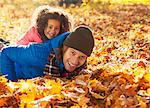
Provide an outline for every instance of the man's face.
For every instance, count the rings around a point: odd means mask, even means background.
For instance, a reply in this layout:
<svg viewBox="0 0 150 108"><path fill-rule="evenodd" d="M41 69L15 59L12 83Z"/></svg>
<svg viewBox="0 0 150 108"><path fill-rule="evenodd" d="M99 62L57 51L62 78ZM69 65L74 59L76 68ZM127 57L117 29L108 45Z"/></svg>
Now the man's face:
<svg viewBox="0 0 150 108"><path fill-rule="evenodd" d="M88 56L83 53L79 51L72 48L68 47L64 53L63 56L63 60L64 66L67 71L72 72L77 68L83 65L85 62L87 58L87 57Z"/></svg>

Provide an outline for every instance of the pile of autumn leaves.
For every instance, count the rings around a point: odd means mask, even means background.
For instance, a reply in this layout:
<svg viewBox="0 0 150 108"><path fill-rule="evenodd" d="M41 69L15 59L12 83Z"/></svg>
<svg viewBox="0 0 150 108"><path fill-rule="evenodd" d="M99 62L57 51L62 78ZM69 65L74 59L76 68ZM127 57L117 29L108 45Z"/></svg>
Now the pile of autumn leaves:
<svg viewBox="0 0 150 108"><path fill-rule="evenodd" d="M37 78L29 80L21 80L18 82L11 82L7 83L7 81L4 77L0 77L0 86L1 84L0 93L0 107L8 107L15 108L19 107L24 108L34 108L32 107L39 108L82 108L106 108L110 107L115 108L115 107L120 108L124 107L125 108L131 107L135 108L137 107L146 108L149 106L150 98L149 99L150 91L150 81L148 81L146 76L142 77L139 81L138 83L134 82L134 76L132 75L126 74L122 72L115 73L107 72L109 71L102 69L100 69L92 73L90 71L82 72L85 73L76 77L72 80L68 80L55 78L51 78L48 76L46 76L42 78Z"/></svg>
<svg viewBox="0 0 150 108"><path fill-rule="evenodd" d="M4 77L0 77L0 107L25 108L91 108L130 108L128 107L135 108L137 107L146 108L150 107L150 54L149 50L150 46L150 15L149 13L150 7L145 6L141 5L124 6L103 12L100 12L94 9L85 8L87 12L86 14L82 14L82 9L79 10L75 9L71 14L75 16L75 21L77 25L84 23L92 27L94 31L95 42L95 46L94 50L92 54L88 59L88 70L83 71L82 74L70 80L56 78L52 78L49 76L40 77L32 79L26 80L21 80L17 82L8 82Z"/></svg>

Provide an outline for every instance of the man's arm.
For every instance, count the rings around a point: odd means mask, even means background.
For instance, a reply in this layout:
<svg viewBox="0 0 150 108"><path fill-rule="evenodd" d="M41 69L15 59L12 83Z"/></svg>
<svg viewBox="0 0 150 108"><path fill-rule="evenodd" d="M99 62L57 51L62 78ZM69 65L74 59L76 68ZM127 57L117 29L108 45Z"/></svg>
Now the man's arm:
<svg viewBox="0 0 150 108"><path fill-rule="evenodd" d="M15 80L16 79L15 64L15 63L23 66L37 66L39 67L44 64L45 61L46 63L46 59L49 54L47 49L45 48L45 44L30 44L32 45L24 46L10 46L5 48L1 51L0 58L0 71L1 71L3 75L8 75L7 78L11 80Z"/></svg>

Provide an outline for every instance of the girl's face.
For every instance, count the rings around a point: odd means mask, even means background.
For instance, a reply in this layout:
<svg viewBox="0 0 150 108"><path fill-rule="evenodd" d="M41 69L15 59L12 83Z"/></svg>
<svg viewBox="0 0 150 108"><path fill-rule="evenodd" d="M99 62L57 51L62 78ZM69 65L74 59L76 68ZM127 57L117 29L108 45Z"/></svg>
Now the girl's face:
<svg viewBox="0 0 150 108"><path fill-rule="evenodd" d="M72 72L77 68L83 65L87 59L87 55L86 55L83 53L75 49L68 47L64 53L63 56L63 60L64 66L67 71Z"/></svg>
<svg viewBox="0 0 150 108"><path fill-rule="evenodd" d="M44 32L44 33L48 39L50 39L58 35L58 34L60 30L60 22L57 20L53 19L49 19L48 21L48 25L45 27Z"/></svg>

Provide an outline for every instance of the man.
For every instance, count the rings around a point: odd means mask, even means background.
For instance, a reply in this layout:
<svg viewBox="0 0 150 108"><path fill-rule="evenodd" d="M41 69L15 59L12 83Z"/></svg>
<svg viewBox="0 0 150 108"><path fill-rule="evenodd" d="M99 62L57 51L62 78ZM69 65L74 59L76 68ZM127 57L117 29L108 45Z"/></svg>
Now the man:
<svg viewBox="0 0 150 108"><path fill-rule="evenodd" d="M5 48L1 51L0 60L0 72L2 72L2 75L7 75L6 77L10 80L25 79L32 78L44 75L44 74L48 74L53 76L62 77L73 77L73 76L78 74L82 68L83 69L86 65L86 62L87 58L92 52L94 45L94 39L91 31L88 27L84 26L78 26L73 32L69 33L65 33L58 36L44 43L36 44L31 44L27 46L10 46Z"/></svg>

